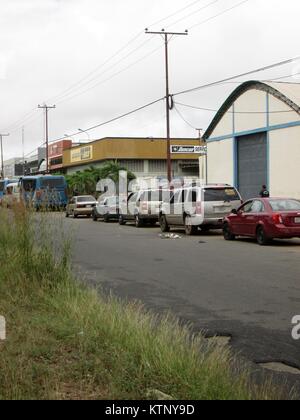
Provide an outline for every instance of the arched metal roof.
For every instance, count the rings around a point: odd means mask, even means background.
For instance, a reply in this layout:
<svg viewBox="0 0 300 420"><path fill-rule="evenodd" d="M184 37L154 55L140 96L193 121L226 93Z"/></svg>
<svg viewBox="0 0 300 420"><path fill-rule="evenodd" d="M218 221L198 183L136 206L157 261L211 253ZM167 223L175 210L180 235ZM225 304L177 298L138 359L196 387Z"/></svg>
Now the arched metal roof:
<svg viewBox="0 0 300 420"><path fill-rule="evenodd" d="M297 113L300 117L300 106L298 105L292 100L287 96L277 89L277 86L280 86L280 83L274 83L268 84L258 81L247 81L239 86L228 98L221 107L214 118L204 135L204 139L208 139L211 135L222 119L226 113L238 98L248 91L251 90L259 90L268 93L284 103ZM282 87L284 84L282 82Z"/></svg>

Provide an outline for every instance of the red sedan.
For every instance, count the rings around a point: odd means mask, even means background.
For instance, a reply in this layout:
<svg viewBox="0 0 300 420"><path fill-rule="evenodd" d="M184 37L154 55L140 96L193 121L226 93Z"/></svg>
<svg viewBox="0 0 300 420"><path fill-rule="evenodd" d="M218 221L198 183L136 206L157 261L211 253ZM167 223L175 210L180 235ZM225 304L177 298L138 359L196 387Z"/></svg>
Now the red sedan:
<svg viewBox="0 0 300 420"><path fill-rule="evenodd" d="M225 240L233 240L238 236L252 237L257 239L257 242L261 245L267 245L273 239L283 239L300 238L300 201L295 199L277 198L260 198L250 200L243 204L238 210L234 210L229 216L224 219L223 224L223 232Z"/></svg>

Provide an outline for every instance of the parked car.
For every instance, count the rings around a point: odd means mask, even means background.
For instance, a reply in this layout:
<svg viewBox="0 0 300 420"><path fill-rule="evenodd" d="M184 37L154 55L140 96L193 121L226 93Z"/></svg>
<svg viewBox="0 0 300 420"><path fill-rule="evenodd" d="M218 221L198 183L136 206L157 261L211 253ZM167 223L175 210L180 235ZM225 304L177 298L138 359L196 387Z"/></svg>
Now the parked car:
<svg viewBox="0 0 300 420"><path fill-rule="evenodd" d="M300 201L295 199L279 198L261 198L249 200L238 209L233 211L232 214L225 218L223 224L223 233L226 240L233 240L238 236L243 236L256 238L259 245L267 245L273 239L283 239L300 238Z"/></svg>
<svg viewBox="0 0 300 420"><path fill-rule="evenodd" d="M207 232L211 229L222 229L224 217L230 214L233 209L239 208L242 203L242 199L237 189L231 186L230 185L210 185L181 188L174 191L174 193L169 202L164 202L161 207L160 212L159 219L162 232L169 232L171 227L184 227L187 235L194 235L200 227L203 232Z"/></svg>
<svg viewBox="0 0 300 420"><path fill-rule="evenodd" d="M115 196L113 196L109 197L103 198L98 201L96 205L93 209L93 220L96 221L99 219L103 219L107 224L110 220L118 220L119 218L119 197Z"/></svg>
<svg viewBox="0 0 300 420"><path fill-rule="evenodd" d="M66 211L66 218L72 215L75 219L79 216L84 216L91 217L93 212L93 210L97 203L96 199L92 196L77 196L72 198L67 206Z"/></svg>
<svg viewBox="0 0 300 420"><path fill-rule="evenodd" d="M138 192L129 194L127 200L121 200L120 205L119 224L124 225L128 221L134 221L136 226L137 227L141 227L148 223L154 226L159 221L159 217L160 207L166 197L170 197L172 193L166 190L144 190Z"/></svg>

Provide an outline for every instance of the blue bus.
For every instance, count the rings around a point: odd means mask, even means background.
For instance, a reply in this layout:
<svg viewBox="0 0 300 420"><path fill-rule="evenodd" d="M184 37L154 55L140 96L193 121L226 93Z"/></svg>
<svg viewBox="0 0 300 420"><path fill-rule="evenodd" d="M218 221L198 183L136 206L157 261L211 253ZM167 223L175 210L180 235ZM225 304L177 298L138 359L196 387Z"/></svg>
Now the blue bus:
<svg viewBox="0 0 300 420"><path fill-rule="evenodd" d="M19 177L18 179L10 178L12 179L6 178L0 180L0 201L2 200L5 194L6 188L8 184L19 182Z"/></svg>
<svg viewBox="0 0 300 420"><path fill-rule="evenodd" d="M35 176L25 176L20 179L20 186L21 196L27 205L31 205L37 209L43 208L64 209L68 203L67 184L64 176L40 175Z"/></svg>

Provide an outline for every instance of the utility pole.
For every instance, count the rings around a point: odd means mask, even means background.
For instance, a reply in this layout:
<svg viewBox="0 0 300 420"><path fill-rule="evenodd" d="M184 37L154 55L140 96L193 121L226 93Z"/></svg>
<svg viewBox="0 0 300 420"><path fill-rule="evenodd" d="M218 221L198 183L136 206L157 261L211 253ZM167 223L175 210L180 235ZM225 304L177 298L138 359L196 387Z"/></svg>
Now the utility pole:
<svg viewBox="0 0 300 420"><path fill-rule="evenodd" d="M22 156L23 176L25 176L25 129L23 125L22 130Z"/></svg>
<svg viewBox="0 0 300 420"><path fill-rule="evenodd" d="M183 33L177 32L166 32L164 28L160 31L151 32L146 28L146 34L160 35L164 38L165 46L165 58L166 80L166 114L167 136L167 171L168 181L171 182L172 180L172 168L171 155L170 120L170 110L172 109L172 105L170 105L170 99L171 97L169 87L169 65L168 50L168 46L170 38L169 37L177 36L188 35L188 31L182 32Z"/></svg>
<svg viewBox="0 0 300 420"><path fill-rule="evenodd" d="M10 135L11 134L0 134L1 151L1 178L3 178L4 180L5 175L4 167L4 163L3 146L3 137L6 137Z"/></svg>
<svg viewBox="0 0 300 420"><path fill-rule="evenodd" d="M205 158L205 183L208 184L208 153L207 142L203 139L202 134L203 129L196 129L196 130L198 133L201 149L203 152L202 157L204 154ZM203 143L205 143L205 146L203 146ZM204 175L204 171L202 171L203 173Z"/></svg>
<svg viewBox="0 0 300 420"><path fill-rule="evenodd" d="M49 171L49 152L48 148L49 144L49 139L48 120L48 113L49 109L54 109L56 108L55 104L54 106L47 106L46 104L44 105L38 105L39 110L40 109L44 109L45 111L45 130L46 142L45 140L46 146L46 172L48 175Z"/></svg>

